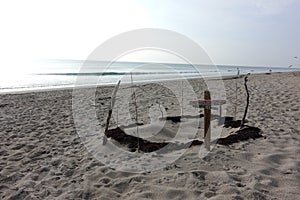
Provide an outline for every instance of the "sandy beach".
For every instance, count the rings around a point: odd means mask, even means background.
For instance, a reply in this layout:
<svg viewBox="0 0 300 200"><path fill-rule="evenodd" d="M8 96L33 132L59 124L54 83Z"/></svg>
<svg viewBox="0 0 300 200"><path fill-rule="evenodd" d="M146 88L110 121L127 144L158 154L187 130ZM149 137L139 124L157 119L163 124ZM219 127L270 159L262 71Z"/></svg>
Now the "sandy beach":
<svg viewBox="0 0 300 200"><path fill-rule="evenodd" d="M0 94L0 199L10 200L27 199L142 199L233 199L237 200L248 199L288 199L293 200L300 197L300 72L294 72L290 73L254 74L249 75L248 85L250 94L250 103L247 118L247 125L261 129L262 138L246 140L229 145L217 145L203 158L199 157L199 146L195 145L190 148L175 162L157 170L140 173L133 173L115 170L95 158L86 148L78 134L74 122L72 108L72 90L67 89L14 94ZM160 113L159 108L153 106L153 95L144 95L142 90L160 97L164 114L170 116L177 116L181 114L177 101L156 83L139 84L137 91L137 98L140 103L138 107L139 121L146 127L150 124L156 124L151 119L159 118L161 114L149 118L149 109L156 109L155 113ZM246 98L243 83L243 78L224 80L227 100L226 111L226 116L234 116L235 95L235 86L238 85L237 119L241 119L244 112ZM91 103L96 108L99 126L104 126L110 103L110 96L114 87L97 88L96 101ZM165 134L153 137L153 141L167 141L174 136L177 124L168 121ZM113 119L110 128L115 128L117 123L130 127L130 122L125 119L128 112L119 107L118 119ZM198 98L203 98L202 80L193 79L189 83L196 87L195 91ZM238 128L223 128L221 137L225 137L238 130ZM198 139L203 141L203 117L199 126ZM142 138L145 127L141 126L140 133ZM121 105L117 98L116 105ZM177 85L180 81L172 81ZM128 88L125 84L121 89Z"/></svg>

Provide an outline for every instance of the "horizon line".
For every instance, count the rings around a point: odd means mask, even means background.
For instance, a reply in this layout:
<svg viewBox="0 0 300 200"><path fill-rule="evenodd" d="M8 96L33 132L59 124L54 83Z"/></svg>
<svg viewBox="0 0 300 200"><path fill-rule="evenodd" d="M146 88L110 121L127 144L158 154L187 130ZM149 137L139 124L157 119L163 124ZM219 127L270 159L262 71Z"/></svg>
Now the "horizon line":
<svg viewBox="0 0 300 200"><path fill-rule="evenodd" d="M256 67L261 68L259 67L268 68L290 68L288 67L292 65L292 68L300 68L300 66L298 67L294 66L296 65L300 65L300 64L290 64L286 66L275 66L257 65L250 65L226 64L219 64L209 63L205 64L201 63L184 63L166 62L161 62L143 61L118 61L92 60L71 59L63 59L60 58L56 59L38 59L41 61L62 61L81 62L107 62L126 63L133 63L152 64L166 64L185 65L209 65L222 66L241 67Z"/></svg>

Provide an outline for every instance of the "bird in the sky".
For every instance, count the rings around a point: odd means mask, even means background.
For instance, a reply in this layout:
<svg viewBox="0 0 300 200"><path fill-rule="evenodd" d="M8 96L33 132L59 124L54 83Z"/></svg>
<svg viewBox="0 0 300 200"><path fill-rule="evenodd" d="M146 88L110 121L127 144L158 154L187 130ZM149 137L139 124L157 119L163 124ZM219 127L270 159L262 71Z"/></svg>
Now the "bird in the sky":
<svg viewBox="0 0 300 200"><path fill-rule="evenodd" d="M289 65L289 69L290 68L294 65Z"/></svg>
<svg viewBox="0 0 300 200"><path fill-rule="evenodd" d="M299 57L296 56L293 58L297 59Z"/></svg>

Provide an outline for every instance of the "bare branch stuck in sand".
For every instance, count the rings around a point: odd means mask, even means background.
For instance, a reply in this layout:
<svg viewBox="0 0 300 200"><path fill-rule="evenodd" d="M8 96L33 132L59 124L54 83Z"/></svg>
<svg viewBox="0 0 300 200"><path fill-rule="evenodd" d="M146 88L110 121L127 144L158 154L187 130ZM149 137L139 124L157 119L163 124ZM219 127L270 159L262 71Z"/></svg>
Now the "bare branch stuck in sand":
<svg viewBox="0 0 300 200"><path fill-rule="evenodd" d="M249 93L247 85L248 78L246 75L244 79L244 84L247 96L246 103L246 105L243 118L242 119L240 128L243 128L244 126L247 114L249 105L249 101L250 97L249 98Z"/></svg>
<svg viewBox="0 0 300 200"><path fill-rule="evenodd" d="M238 67L237 70L237 76L235 80L235 84L236 92L235 90L236 95L234 109L234 119L236 120L237 107L238 97L237 90L238 92L238 86L237 82L239 77L240 71Z"/></svg>
<svg viewBox="0 0 300 200"><path fill-rule="evenodd" d="M137 144L137 150L139 153L140 149L139 135L138 124L139 124L138 121L138 114L137 101L135 91L133 89L133 77L131 72L131 83L132 89L131 91L134 99L135 113L136 129L137 141L138 139Z"/></svg>
<svg viewBox="0 0 300 200"><path fill-rule="evenodd" d="M204 132L205 148L208 150L210 150L210 145L211 129L210 125L211 121L211 107L207 108L207 106L204 110ZM210 101L211 99L210 93L209 91L205 91L204 94L204 100Z"/></svg>
<svg viewBox="0 0 300 200"><path fill-rule="evenodd" d="M111 102L107 118L106 123L104 134L103 143L104 146L107 142L107 136L106 136L108 131L110 120L112 113L113 108L115 103L116 97L117 92L121 81L120 79L115 87L111 97Z"/></svg>
<svg viewBox="0 0 300 200"><path fill-rule="evenodd" d="M164 117L163 112L161 108L160 102L158 101L157 101L159 109L160 109L161 114L161 118L163 118Z"/></svg>
<svg viewBox="0 0 300 200"><path fill-rule="evenodd" d="M183 115L183 108L184 110L183 105L183 97L184 99L183 94L183 81L181 81L181 118Z"/></svg>

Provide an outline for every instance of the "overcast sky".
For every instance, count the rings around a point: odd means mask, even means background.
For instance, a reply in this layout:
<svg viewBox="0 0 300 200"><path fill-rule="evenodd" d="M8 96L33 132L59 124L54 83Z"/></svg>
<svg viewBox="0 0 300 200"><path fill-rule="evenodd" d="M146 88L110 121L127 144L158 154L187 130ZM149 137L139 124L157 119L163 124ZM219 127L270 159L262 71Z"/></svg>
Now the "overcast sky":
<svg viewBox="0 0 300 200"><path fill-rule="evenodd" d="M187 36L201 45L216 64L270 66L286 66L299 63L295 56L300 56L300 1L294 0L170 0L122 0L116 1L112 0L102 1L58 1L54 0L48 1L0 1L0 23L1 27L0 36L1 70L10 65L22 66L25 71L24 60L45 59L84 59L99 45L106 40L125 31L141 28L161 28L175 31ZM155 58L159 62L159 58Z"/></svg>

